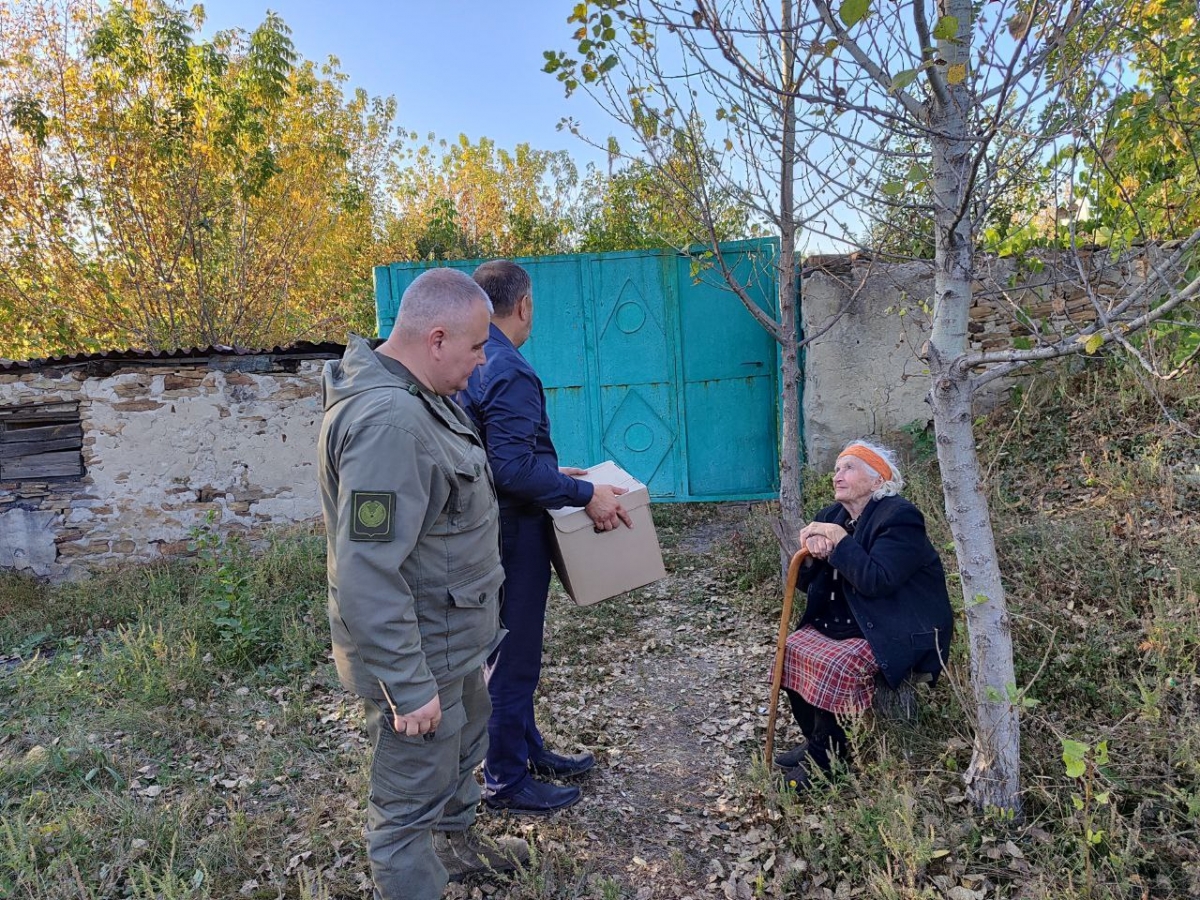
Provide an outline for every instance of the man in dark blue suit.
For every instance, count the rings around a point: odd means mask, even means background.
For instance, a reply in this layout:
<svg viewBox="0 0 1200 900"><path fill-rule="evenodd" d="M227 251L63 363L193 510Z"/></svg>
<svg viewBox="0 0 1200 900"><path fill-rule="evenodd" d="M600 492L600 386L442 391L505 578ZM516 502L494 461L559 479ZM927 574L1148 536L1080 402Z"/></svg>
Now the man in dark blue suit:
<svg viewBox="0 0 1200 900"><path fill-rule="evenodd" d="M494 709L488 722L489 746L484 764L485 801L490 808L528 814L546 814L571 806L580 799L579 787L560 785L534 777L568 778L580 775L595 765L592 753L560 754L546 748L534 718L534 695L540 676L545 614L551 571L551 525L546 510L570 506L583 507L600 531L633 524L618 498L626 489L576 480L585 470L560 468L551 438L542 382L518 350L531 335L533 319L532 285L528 272L514 263L502 260L482 264L472 276L491 299L494 308L484 364L476 369L458 400L481 432L496 484L501 514L502 554L505 580L500 619L508 633L491 659L488 687Z"/></svg>

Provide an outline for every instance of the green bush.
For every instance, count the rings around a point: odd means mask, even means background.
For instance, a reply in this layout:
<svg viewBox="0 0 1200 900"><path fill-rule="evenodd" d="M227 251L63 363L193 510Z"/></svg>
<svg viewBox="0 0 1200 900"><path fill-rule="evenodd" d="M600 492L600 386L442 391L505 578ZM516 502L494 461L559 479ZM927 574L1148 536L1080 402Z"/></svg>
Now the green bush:
<svg viewBox="0 0 1200 900"><path fill-rule="evenodd" d="M295 532L274 536L264 551L254 552L240 536L223 534L211 520L193 532L192 545L197 555L191 590L194 607L203 611L196 621L196 634L201 648L211 654L218 667L240 670L267 664L290 666L310 666L324 649L325 640L313 641L325 604L326 581L323 540L315 535Z"/></svg>

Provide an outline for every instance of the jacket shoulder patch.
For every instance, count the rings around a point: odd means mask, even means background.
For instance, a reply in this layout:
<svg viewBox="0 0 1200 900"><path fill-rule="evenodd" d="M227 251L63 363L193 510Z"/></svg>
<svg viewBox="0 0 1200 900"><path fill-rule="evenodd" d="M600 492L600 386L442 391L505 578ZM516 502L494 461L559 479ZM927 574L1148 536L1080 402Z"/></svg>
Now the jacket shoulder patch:
<svg viewBox="0 0 1200 900"><path fill-rule="evenodd" d="M352 516L350 526L350 540L355 541L390 541L394 539L395 492L365 491L352 491Z"/></svg>

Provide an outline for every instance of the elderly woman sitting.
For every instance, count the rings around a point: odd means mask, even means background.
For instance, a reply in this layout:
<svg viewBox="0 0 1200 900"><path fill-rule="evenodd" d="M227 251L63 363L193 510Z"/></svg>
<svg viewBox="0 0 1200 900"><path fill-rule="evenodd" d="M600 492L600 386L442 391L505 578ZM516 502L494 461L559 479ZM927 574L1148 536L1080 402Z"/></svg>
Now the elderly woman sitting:
<svg viewBox="0 0 1200 900"><path fill-rule="evenodd" d="M835 503L825 508L799 534L800 543L812 554L800 571L799 584L809 597L799 628L787 639L783 683L806 743L775 758L775 763L786 770L785 782L798 791L808 787L814 767L828 771L833 758L847 754L847 738L838 717L860 713L872 705L876 675L880 673L891 687L897 687L913 671L937 676L944 664L954 625L942 563L926 532L923 516L913 504L897 495L904 483L890 450L859 441L849 444L836 460L833 477Z"/></svg>

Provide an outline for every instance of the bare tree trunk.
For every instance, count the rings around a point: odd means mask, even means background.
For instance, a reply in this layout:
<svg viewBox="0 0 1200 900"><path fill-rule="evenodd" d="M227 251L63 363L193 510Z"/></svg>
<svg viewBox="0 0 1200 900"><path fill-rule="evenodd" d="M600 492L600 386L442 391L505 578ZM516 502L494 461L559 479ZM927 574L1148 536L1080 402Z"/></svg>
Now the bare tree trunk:
<svg viewBox="0 0 1200 900"><path fill-rule="evenodd" d="M802 501L799 476L800 438L799 370L796 329L799 320L797 308L795 241L796 235L794 188L796 148L795 78L796 72L795 39L792 0L782 0L780 20L782 24L780 85L784 88L780 95L783 136L780 173L780 256L777 280L781 355L781 385L782 431L780 451L780 497L781 519L785 536L797 534L802 523ZM787 563L785 559L782 566L786 572Z"/></svg>
<svg viewBox="0 0 1200 900"><path fill-rule="evenodd" d="M983 490L973 428L971 377L961 363L968 350L968 325L974 277L974 245L970 201L972 189L974 143L963 114L970 101L964 83L942 85L941 95L930 101L935 233L934 309L928 358L931 377L931 399L947 518L956 546L968 627L972 685L977 707L974 752L967 776L968 795L979 808L990 806L1019 812L1020 733L1010 627L987 500ZM940 42L950 64L969 65L968 42ZM948 12L970 28L971 8L967 0L950 0Z"/></svg>
<svg viewBox="0 0 1200 900"><path fill-rule="evenodd" d="M1011 632L987 501L980 483L980 467L975 447L969 381L943 372L934 378L932 395L937 444L947 518L957 549L970 646L971 682L977 706L974 751L966 777L969 795L977 807L998 807L1020 813L1020 720L1016 703Z"/></svg>
<svg viewBox="0 0 1200 900"><path fill-rule="evenodd" d="M799 353L794 335L781 345L781 410L782 428L779 469L780 479L780 512L785 536L792 535L792 541L783 543L784 552L788 559L797 547L792 545L803 521L802 494L800 480L800 382ZM779 272L780 308L784 322L796 320L796 275L793 261L790 268ZM792 254L780 254L785 259Z"/></svg>

